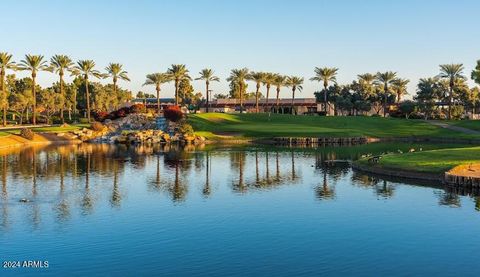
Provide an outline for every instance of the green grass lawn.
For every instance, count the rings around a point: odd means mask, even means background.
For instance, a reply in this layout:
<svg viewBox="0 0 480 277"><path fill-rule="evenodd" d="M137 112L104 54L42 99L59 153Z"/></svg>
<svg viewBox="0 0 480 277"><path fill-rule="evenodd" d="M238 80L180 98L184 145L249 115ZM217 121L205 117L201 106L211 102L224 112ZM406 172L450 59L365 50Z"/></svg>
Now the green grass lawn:
<svg viewBox="0 0 480 277"><path fill-rule="evenodd" d="M242 114L206 113L204 114L193 114L188 116L188 120L192 125L196 131L201 132L200 134L213 138L217 135L228 134L252 138L295 137L347 137L362 136L388 138L389 137L408 137L412 136L425 137L452 137L467 138L480 137L470 135L460 134L457 132L437 127L420 120L410 120L391 118L367 117L342 117L298 116L273 114L269 116L266 114Z"/></svg>
<svg viewBox="0 0 480 277"><path fill-rule="evenodd" d="M75 125L70 125L67 127L54 126L46 127L38 127L33 128L31 129L35 132L43 132L50 133L65 132L72 131L83 128L87 128L91 125L89 124L73 124ZM0 137L5 136L7 136L13 134L19 134L21 129L21 127L17 128L19 129L13 129L2 131L0 131Z"/></svg>
<svg viewBox="0 0 480 277"><path fill-rule="evenodd" d="M428 173L442 173L449 170L458 165L473 163L480 163L480 147L468 147L464 148L457 148L433 150L418 152L399 154L392 154L384 155L377 164L373 165L372 166L385 168ZM356 162L362 165L370 165L366 159L363 159Z"/></svg>
<svg viewBox="0 0 480 277"><path fill-rule="evenodd" d="M449 121L448 123L453 125L461 127L478 131L480 131L480 120L463 120L459 121Z"/></svg>

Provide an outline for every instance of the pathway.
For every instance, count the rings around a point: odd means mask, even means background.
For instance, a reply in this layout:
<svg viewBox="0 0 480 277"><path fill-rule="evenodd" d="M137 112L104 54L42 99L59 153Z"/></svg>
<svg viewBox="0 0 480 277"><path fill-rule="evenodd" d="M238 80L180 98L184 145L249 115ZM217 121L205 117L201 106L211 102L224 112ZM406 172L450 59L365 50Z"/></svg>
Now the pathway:
<svg viewBox="0 0 480 277"><path fill-rule="evenodd" d="M451 125L446 122L439 121L435 121L427 120L426 122L433 125L443 128L459 132L467 134L478 135L480 135L480 131L478 131L462 127Z"/></svg>

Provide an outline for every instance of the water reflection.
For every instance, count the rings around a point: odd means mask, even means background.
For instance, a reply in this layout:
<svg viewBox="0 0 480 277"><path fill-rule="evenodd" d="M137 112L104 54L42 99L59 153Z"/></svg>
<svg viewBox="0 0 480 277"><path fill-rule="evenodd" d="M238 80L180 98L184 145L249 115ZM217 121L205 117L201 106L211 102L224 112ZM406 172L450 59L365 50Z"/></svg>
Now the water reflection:
<svg viewBox="0 0 480 277"><path fill-rule="evenodd" d="M18 221L18 215L23 213L33 229L38 227L51 210L57 223L69 222L74 215L88 216L107 203L113 209L121 210L126 197L134 192L127 192L127 187L135 187L169 199L174 203L183 203L197 194L206 199L214 197L217 189L227 188L231 193L242 195L267 191L309 183L314 184L311 193L318 201L335 201L343 196L338 189L339 184L347 179L352 187L371 190L378 199L393 199L399 186L409 184L402 180L383 178L352 172L349 162L353 156L358 156L362 152L342 149L319 148L308 152L296 149L254 147L249 149L233 148L222 149L173 146L133 147L95 144L70 145L29 148L1 155L1 225L3 229L8 229L12 222ZM455 208L462 206L462 196L469 196L474 201L476 210L480 210L480 199L478 191L472 191L456 188L446 188L433 184L418 184L413 185L427 185L435 188L434 193L440 205Z"/></svg>

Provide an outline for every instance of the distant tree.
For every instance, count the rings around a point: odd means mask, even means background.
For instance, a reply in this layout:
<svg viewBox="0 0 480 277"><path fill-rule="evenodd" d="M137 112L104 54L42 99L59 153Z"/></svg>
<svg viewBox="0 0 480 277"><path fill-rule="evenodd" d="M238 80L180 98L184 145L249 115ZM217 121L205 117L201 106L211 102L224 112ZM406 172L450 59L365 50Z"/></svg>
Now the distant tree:
<svg viewBox="0 0 480 277"><path fill-rule="evenodd" d="M200 71L199 74L200 76L195 80L204 80L206 85L206 111L208 114L209 110L209 88L210 82L218 82L221 80L216 76L214 75L214 71L211 69L205 68Z"/></svg>
<svg viewBox="0 0 480 277"><path fill-rule="evenodd" d="M480 85L480 60L477 60L477 63L475 68L472 72L471 75L471 79L475 81L474 82Z"/></svg>
<svg viewBox="0 0 480 277"><path fill-rule="evenodd" d="M99 71L95 69L95 62L92 60L78 60L76 67L75 65L72 71L72 75L82 78L84 82L85 88L85 95L87 110L87 114L88 122L91 122L91 113L90 100L89 83L89 79L90 77L101 78L104 76Z"/></svg>
<svg viewBox="0 0 480 277"><path fill-rule="evenodd" d="M416 103L414 101L406 100L408 101L404 101L399 104L399 110L404 114L407 120L411 114L415 111L416 107Z"/></svg>
<svg viewBox="0 0 480 277"><path fill-rule="evenodd" d="M452 119L452 102L455 85L457 79L465 79L467 78L463 75L463 71L464 69L463 64L444 64L440 65L440 73L438 76L449 81L449 86L448 109L448 119Z"/></svg>
<svg viewBox="0 0 480 277"><path fill-rule="evenodd" d="M382 86L383 88L383 97L384 102L383 107L384 113L384 117L386 116L387 104L388 98L390 93L390 89L389 85L393 85L395 78L396 80L396 72L388 71L383 73L379 72L378 72L376 76L376 80L377 84Z"/></svg>
<svg viewBox="0 0 480 277"><path fill-rule="evenodd" d="M222 94L216 94L212 97L215 99L227 99L228 97L228 95Z"/></svg>
<svg viewBox="0 0 480 277"><path fill-rule="evenodd" d="M24 71L30 71L33 85L32 86L32 93L33 97L32 110L33 115L32 120L33 125L36 125L36 79L38 71L48 71L49 69L44 58L44 56L40 55L26 55L24 60L21 60L20 64L18 68Z"/></svg>
<svg viewBox="0 0 480 277"><path fill-rule="evenodd" d="M315 74L316 75L309 80L314 81L323 82L325 94L324 95L324 111L326 114L327 110L327 89L329 85L329 81L330 82L336 83L336 77L338 70L338 68L330 68L326 67L322 68L316 67L314 70Z"/></svg>
<svg viewBox="0 0 480 277"><path fill-rule="evenodd" d="M0 88L2 95L1 94L0 105L2 106L3 114L3 126L5 127L7 124L7 117L6 119L8 104L8 99L7 101L8 96L6 82L6 74L7 70L14 70L16 69L16 65L14 61L12 59L12 55L5 52L0 52Z"/></svg>
<svg viewBox="0 0 480 277"><path fill-rule="evenodd" d="M62 98L63 97L60 93L56 93L52 88L47 88L49 89L43 89L39 91L39 104L40 106L43 110L43 114L45 115L47 124L51 124L52 123L51 118L54 114L62 108L64 102Z"/></svg>
<svg viewBox="0 0 480 277"><path fill-rule="evenodd" d="M180 103L187 105L195 105L200 102L200 101L202 97L196 94L193 87L188 79L184 79L180 82L178 92Z"/></svg>
<svg viewBox="0 0 480 277"><path fill-rule="evenodd" d="M118 80L130 81L129 77L127 76L128 72L123 70L123 65L118 63L110 63L105 69L107 73L104 77L111 77L113 82L113 92L116 96L117 94L117 84Z"/></svg>
<svg viewBox="0 0 480 277"><path fill-rule="evenodd" d="M28 119L28 109L33 103L33 97L31 89L26 89L21 92L19 91L11 95L12 99L12 103L11 108L19 115L20 121L20 126L24 121L23 122L24 117L27 121Z"/></svg>
<svg viewBox="0 0 480 277"><path fill-rule="evenodd" d="M403 95L408 94L407 90L407 86L410 81L408 79L396 78L393 82L393 91L395 92L397 99L396 97L396 102L398 103L400 102Z"/></svg>
<svg viewBox="0 0 480 277"><path fill-rule="evenodd" d="M268 110L269 98L269 94L271 86L275 81L276 76L275 75L274 73L267 72L263 74L263 78L262 82L266 87L266 98L265 105Z"/></svg>
<svg viewBox="0 0 480 277"><path fill-rule="evenodd" d="M437 84L437 78L422 78L417 85L416 95L413 99L418 102L419 107L420 111L424 114L426 120L431 117L434 110L436 101L440 98L440 96Z"/></svg>
<svg viewBox="0 0 480 277"><path fill-rule="evenodd" d="M146 80L144 84L142 85L155 85L157 102L157 113L160 112L160 97L161 85L168 82L172 81L172 77L171 74L167 73L152 73L154 74L150 74L146 75Z"/></svg>
<svg viewBox="0 0 480 277"><path fill-rule="evenodd" d="M304 88L303 87L304 78L299 77L295 76L289 76L287 79L286 83L288 87L290 87L292 90L292 96L291 109L291 113L294 114L294 104L295 94L296 90L300 91Z"/></svg>
<svg viewBox="0 0 480 277"><path fill-rule="evenodd" d="M70 58L68 56L64 55L56 55L51 58L50 63L50 70L58 74L59 76L59 88L62 102L65 98L64 85L64 80L63 78L66 71L70 71L74 64ZM64 105L61 105L60 112L60 118L61 116L62 123L65 123L64 116Z"/></svg>
<svg viewBox="0 0 480 277"><path fill-rule="evenodd" d="M276 106L278 110L279 104L279 95L282 87L286 86L286 83L287 77L279 74L275 74L275 79L273 83L276 87Z"/></svg>
<svg viewBox="0 0 480 277"><path fill-rule="evenodd" d="M243 104L244 94L247 87L245 83L249 75L249 71L246 67L241 69L232 69L230 75L227 79L233 86L234 89L238 89L238 92L240 100L240 112L243 112Z"/></svg>
<svg viewBox="0 0 480 277"><path fill-rule="evenodd" d="M255 105L257 114L259 111L259 99L261 83L265 80L265 73L261 72L253 72L253 71L248 74L247 79L251 81L255 82L256 86L255 99L256 100Z"/></svg>
<svg viewBox="0 0 480 277"><path fill-rule="evenodd" d="M179 101L178 93L180 82L185 79L192 80L188 73L190 73L189 72L184 64L172 64L170 68L169 68L167 72L170 76L173 81L174 79L175 85L175 105L178 105Z"/></svg>

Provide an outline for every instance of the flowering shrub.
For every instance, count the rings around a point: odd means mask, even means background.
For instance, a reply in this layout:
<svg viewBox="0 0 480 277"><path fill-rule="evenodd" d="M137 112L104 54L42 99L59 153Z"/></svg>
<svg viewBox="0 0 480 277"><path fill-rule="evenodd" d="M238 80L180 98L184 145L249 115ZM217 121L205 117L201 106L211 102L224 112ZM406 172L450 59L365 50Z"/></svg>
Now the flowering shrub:
<svg viewBox="0 0 480 277"><path fill-rule="evenodd" d="M171 122L176 122L182 119L184 115L179 106L170 106L165 109L164 110L164 117L168 120L173 121Z"/></svg>
<svg viewBox="0 0 480 277"><path fill-rule="evenodd" d="M146 111L146 107L142 104L136 104L132 105L129 109L129 112L132 113L145 113Z"/></svg>
<svg viewBox="0 0 480 277"><path fill-rule="evenodd" d="M119 118L124 117L130 113L130 112L129 108L125 107L124 107L122 108L121 108L116 111L112 112L114 116L114 120L115 119Z"/></svg>
<svg viewBox="0 0 480 277"><path fill-rule="evenodd" d="M100 112L96 112L94 115L95 120L98 121L102 122L106 119L109 118L109 113L102 111L98 111Z"/></svg>

